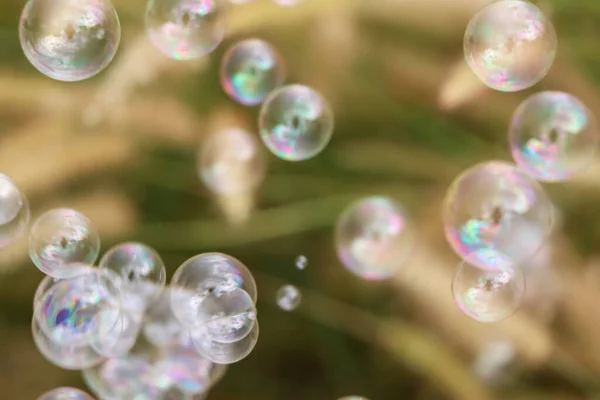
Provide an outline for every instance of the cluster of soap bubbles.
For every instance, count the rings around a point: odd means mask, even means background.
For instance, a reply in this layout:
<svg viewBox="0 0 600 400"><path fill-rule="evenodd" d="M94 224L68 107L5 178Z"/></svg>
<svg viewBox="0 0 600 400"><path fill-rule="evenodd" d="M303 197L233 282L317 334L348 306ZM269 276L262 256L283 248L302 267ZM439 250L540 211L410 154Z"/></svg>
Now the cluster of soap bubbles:
<svg viewBox="0 0 600 400"><path fill-rule="evenodd" d="M501 161L489 161L471 167L458 176L447 190L443 206L443 221L446 238L451 247L462 260L456 269L452 283L452 292L457 305L467 315L478 321L493 322L507 318L517 310L521 303L526 286L524 270L547 240L553 226L553 205L539 182L557 182L566 180L588 167L596 152L599 132L593 115L579 99L567 93L552 91L543 91L530 96L521 103L513 115L508 134L511 153L516 165ZM509 92L518 91L533 86L547 74L555 58L557 41L553 25L535 5L522 0L503 0L488 5L473 17L466 30L464 41L465 58L470 68L481 81L493 89Z"/></svg>

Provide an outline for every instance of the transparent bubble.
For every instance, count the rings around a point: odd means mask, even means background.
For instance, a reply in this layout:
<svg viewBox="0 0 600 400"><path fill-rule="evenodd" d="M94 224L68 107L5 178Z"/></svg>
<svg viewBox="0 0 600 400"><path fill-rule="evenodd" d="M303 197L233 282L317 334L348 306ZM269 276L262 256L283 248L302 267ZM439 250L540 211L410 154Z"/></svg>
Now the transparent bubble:
<svg viewBox="0 0 600 400"><path fill-rule="evenodd" d="M244 4L249 3L253 0L229 0L230 3L235 4Z"/></svg>
<svg viewBox="0 0 600 400"><path fill-rule="evenodd" d="M524 170L538 180L552 182L565 180L585 168L591 163L598 145L598 130L593 115L577 98L566 93L549 91L545 91L530 96L517 108L512 120L509 135L510 147L515 162Z"/></svg>
<svg viewBox="0 0 600 400"><path fill-rule="evenodd" d="M456 303L460 310L468 316L480 322L495 322L503 320L511 316L520 306L525 290L525 278L521 269L516 267L513 261L508 257L494 250L488 249L477 250L458 265L452 281L452 292ZM481 268L480 265L487 265Z"/></svg>
<svg viewBox="0 0 600 400"><path fill-rule="evenodd" d="M122 356L128 353L134 346L137 340L141 325L141 320L138 316L127 311L122 308L109 308L102 311L99 316L102 321L98 324L99 327L96 339L92 341L92 346L94 350L103 356L113 358Z"/></svg>
<svg viewBox="0 0 600 400"><path fill-rule="evenodd" d="M168 347L177 346L189 342L189 333L183 327L173 312L171 305L171 298L173 289L167 287L160 295L157 300L150 304L146 311L143 322L143 333L146 340L153 345L159 347Z"/></svg>
<svg viewBox="0 0 600 400"><path fill-rule="evenodd" d="M120 310L121 298L120 290L112 275L104 271L89 267L86 272L73 277L55 281L42 295L35 307L34 315L38 322L39 326L50 339L59 344L66 344L72 346L86 346L99 339L101 334L112 330L117 322L118 313L112 314L113 318L108 318L110 310Z"/></svg>
<svg viewBox="0 0 600 400"><path fill-rule="evenodd" d="M224 343L213 340L206 333L204 329L191 330L191 334L192 342L197 350L201 355L218 364L230 364L238 362L249 355L254 348L258 340L259 330L259 325L258 320L253 324L251 332L242 339L233 343Z"/></svg>
<svg viewBox="0 0 600 400"><path fill-rule="evenodd" d="M21 45L27 58L35 68L48 77L62 81L80 81L96 75L108 66L116 54L121 35L119 19L110 0L29 0L21 15L19 30Z"/></svg>
<svg viewBox="0 0 600 400"><path fill-rule="evenodd" d="M29 223L30 215L29 203L26 197L9 177L0 173L0 248L5 247L20 238L25 231Z"/></svg>
<svg viewBox="0 0 600 400"><path fill-rule="evenodd" d="M296 262L295 264L298 269L302 270L306 268L308 260L307 259L304 255L299 255L296 260Z"/></svg>
<svg viewBox="0 0 600 400"><path fill-rule="evenodd" d="M288 85L273 91L267 98L261 108L259 118L260 133L263 141L272 153L285 160L292 161L300 161L312 158L321 152L327 145L331 139L333 133L334 121L333 112L321 94L308 87L300 85Z"/></svg>
<svg viewBox="0 0 600 400"><path fill-rule="evenodd" d="M197 163L199 175L204 184L215 193L228 195L244 193L258 186L264 179L266 168L263 150L255 136L242 129L233 128L215 132L206 138L199 150Z"/></svg>
<svg viewBox="0 0 600 400"><path fill-rule="evenodd" d="M259 39L247 39L237 43L228 49L223 58L220 71L221 83L225 92L233 99L241 104L251 106L261 104L270 92L282 85L285 79L285 70L282 59L274 48L268 43Z"/></svg>
<svg viewBox="0 0 600 400"><path fill-rule="evenodd" d="M81 390L70 387L59 387L61 388L54 389L44 394L37 399L39 400L95 400L90 396Z"/></svg>
<svg viewBox="0 0 600 400"><path fill-rule="evenodd" d="M121 276L125 298L125 306L133 311L140 311L144 309L147 301L155 299L160 293L166 282L166 269L163 261L158 253L153 249L141 243L130 242L117 245L108 250L100 260L99 267L111 269Z"/></svg>
<svg viewBox="0 0 600 400"><path fill-rule="evenodd" d="M167 56L176 60L187 60L200 58L212 52L223 40L226 26L226 2L222 0L149 0L147 4L145 19L146 32L152 44Z"/></svg>
<svg viewBox="0 0 600 400"><path fill-rule="evenodd" d="M303 0L273 0L274 3L279 5L289 7L297 5L305 1Z"/></svg>
<svg viewBox="0 0 600 400"><path fill-rule="evenodd" d="M374 196L361 199L355 202L342 212L337 222L335 236L338 257L344 266L353 273L362 278L372 280L379 280L386 279L394 275L408 260L414 247L414 237L406 213L401 205L392 199Z"/></svg>
<svg viewBox="0 0 600 400"><path fill-rule="evenodd" d="M203 299L210 294L219 295L240 288L247 292L255 304L257 293L256 284L252 275L246 266L232 256L220 253L204 253L191 258L183 263L176 271L171 281L171 285L175 290L171 290L171 304L174 314L185 327L196 327L198 323L198 308Z"/></svg>
<svg viewBox="0 0 600 400"><path fill-rule="evenodd" d="M43 273L56 278L66 278L73 274L69 267L73 263L83 263L91 265L96 261L100 248L100 239L96 227L87 217L72 209L61 208L47 211L38 218L31 229L29 240L29 253L32 261Z"/></svg>
<svg viewBox="0 0 600 400"><path fill-rule="evenodd" d="M551 21L547 19L540 9L530 2L515 0L505 0L491 3L476 14L468 24L464 38L464 52L467 63L473 72L483 83L496 90L507 92L519 91L533 86L547 74L555 58L557 46L557 36Z"/></svg>
<svg viewBox="0 0 600 400"><path fill-rule="evenodd" d="M541 186L526 173L512 164L498 161L491 161L473 166L455 179L446 192L443 209L443 220L446 238L453 250L463 259L479 249L493 249L520 263L530 258L541 248L552 228L553 207Z"/></svg>
<svg viewBox="0 0 600 400"><path fill-rule="evenodd" d="M368 400L367 398L359 396L348 396L344 397L337 400Z"/></svg>
<svg viewBox="0 0 600 400"><path fill-rule="evenodd" d="M297 308L300 304L302 299L302 295L300 291L294 286L290 285L286 285L277 290L276 296L276 302L280 308L286 311L291 311Z"/></svg>

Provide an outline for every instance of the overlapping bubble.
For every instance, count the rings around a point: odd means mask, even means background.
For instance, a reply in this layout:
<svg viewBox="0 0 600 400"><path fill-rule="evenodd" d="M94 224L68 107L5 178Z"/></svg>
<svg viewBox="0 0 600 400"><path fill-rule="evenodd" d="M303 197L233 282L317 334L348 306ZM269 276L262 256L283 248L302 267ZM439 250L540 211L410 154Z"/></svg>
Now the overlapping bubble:
<svg viewBox="0 0 600 400"><path fill-rule="evenodd" d="M496 90L507 92L519 91L533 86L545 76L551 67L555 58L557 46L557 36L552 24L537 6L526 1L516 0L505 0L491 3L476 14L467 26L464 38L464 53L467 64L473 72L483 83Z"/></svg>
<svg viewBox="0 0 600 400"><path fill-rule="evenodd" d="M19 28L19 35L22 48L27 58L35 68L48 77L61 81L80 81L96 75L108 66L117 52L121 35L120 21L110 0L28 0L22 13Z"/></svg>
<svg viewBox="0 0 600 400"><path fill-rule="evenodd" d="M545 91L530 96L518 107L513 116L510 127L509 138L511 153L516 163L525 171L538 180L552 182L565 180L587 167L593 159L598 145L598 129L594 118L589 109L575 97L567 93L552 91Z"/></svg>
<svg viewBox="0 0 600 400"><path fill-rule="evenodd" d="M78 389L70 387L61 387L52 390L44 394L37 399L40 400L93 400L93 398L86 393Z"/></svg>
<svg viewBox="0 0 600 400"><path fill-rule="evenodd" d="M277 290L276 297L276 301L278 306L282 309L286 311L291 311L297 308L300 304L302 299L302 295L298 288L292 285L286 285Z"/></svg>
<svg viewBox="0 0 600 400"><path fill-rule="evenodd" d="M0 248L6 247L21 237L25 232L28 226L30 219L30 210L28 201L26 196L18 187L13 180L4 174L0 174Z"/></svg>

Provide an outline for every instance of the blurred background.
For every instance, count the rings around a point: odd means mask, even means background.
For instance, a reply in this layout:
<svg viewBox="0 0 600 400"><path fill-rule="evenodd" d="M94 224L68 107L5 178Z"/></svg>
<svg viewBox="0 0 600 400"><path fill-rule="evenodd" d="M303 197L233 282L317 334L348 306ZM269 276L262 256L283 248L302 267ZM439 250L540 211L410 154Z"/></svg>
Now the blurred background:
<svg viewBox="0 0 600 400"><path fill-rule="evenodd" d="M210 400L333 400L353 393L375 400L401 399L428 400L555 400L600 399L600 256L597 244L600 240L600 161L595 161L585 173L564 184L544 185L559 211L554 232L547 245L527 267L527 295L521 308L512 318L497 324L480 324L463 315L454 304L450 290L451 274L459 261L444 240L440 206L446 188L462 170L475 163L491 159L510 160L506 132L513 111L528 94L547 89L567 91L579 97L596 115L600 115L600 58L597 53L600 30L600 1L549 0L536 2L554 22L559 38L558 57L548 76L532 89L517 93L496 93L480 84L464 64L461 42L468 19L490 0L307 0L296 7L280 7L266 0L231 8L227 38L213 54L199 61L177 62L164 57L148 43L143 31L144 0L113 0L123 28L121 47L112 65L92 80L71 84L52 81L35 70L23 55L17 35L23 0L2 0L0 8L0 171L12 177L30 199L33 218L54 206L73 207L99 225L103 251L124 240L142 241L160 251L170 274L186 259L201 252L218 251L233 255L248 266L258 282L261 329L259 341L252 355L233 366L209 395ZM223 52L234 42L251 36L267 40L283 54L289 82L310 85L325 95L335 112L335 136L324 152L312 160L296 163L281 161L264 149L268 170L263 184L253 192L227 197L213 195L198 179L197 152L207 135L232 126L256 133L258 108L245 108L234 103L221 89L218 70ZM45 360L34 347L30 329L33 293L43 275L29 262L26 238L0 252L0 398L29 400L56 386L85 387L80 373L61 370ZM388 195L400 201L410 213L419 243L411 262L396 277L381 283L359 280L337 261L332 229L340 212L354 200L370 194ZM276 307L275 291L288 282L302 290L303 304L290 314ZM299 254L308 259L305 271L294 267Z"/></svg>

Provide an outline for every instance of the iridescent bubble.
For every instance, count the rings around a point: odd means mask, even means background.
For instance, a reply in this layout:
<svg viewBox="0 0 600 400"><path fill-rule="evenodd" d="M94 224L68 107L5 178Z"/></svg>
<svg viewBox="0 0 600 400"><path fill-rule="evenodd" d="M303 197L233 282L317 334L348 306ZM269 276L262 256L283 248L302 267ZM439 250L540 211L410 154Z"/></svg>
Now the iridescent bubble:
<svg viewBox="0 0 600 400"><path fill-rule="evenodd" d="M254 348L258 340L259 330L259 326L258 321L255 321L249 334L239 341L232 343L222 343L211 339L204 329L191 330L192 342L197 350L201 355L218 364L230 364L238 362L249 355Z"/></svg>
<svg viewBox="0 0 600 400"><path fill-rule="evenodd" d="M507 92L519 91L533 86L547 74L555 58L557 46L557 36L552 24L537 6L526 1L514 0L504 0L491 3L476 14L468 24L464 38L464 52L467 63L472 71L483 83L496 90Z"/></svg>
<svg viewBox="0 0 600 400"><path fill-rule="evenodd" d="M210 294L220 295L240 287L247 293L255 304L257 293L256 284L252 275L246 266L234 257L220 253L203 253L188 260L179 267L173 276L170 285L175 289L171 291L171 304L173 311L181 323L187 327L195 327L198 323L198 308L204 298Z"/></svg>
<svg viewBox="0 0 600 400"><path fill-rule="evenodd" d="M572 95L563 92L545 91L530 96L518 107L513 116L509 133L510 146L513 158L518 165L537 180L551 182L561 181L565 180L589 166L596 152L598 144L598 130L594 117L584 104Z"/></svg>
<svg viewBox="0 0 600 400"><path fill-rule="evenodd" d="M298 269L303 270L305 269L308 261L306 257L303 255L299 255L296 260L296 262L295 264Z"/></svg>
<svg viewBox="0 0 600 400"><path fill-rule="evenodd" d="M29 0L21 15L19 30L21 45L27 58L35 68L48 77L62 81L80 81L96 75L108 66L116 54L121 35L120 23L116 12L110 0Z"/></svg>
<svg viewBox="0 0 600 400"><path fill-rule="evenodd" d="M116 245L107 251L100 260L99 267L111 269L121 276L125 298L125 306L133 311L137 311L141 312L146 306L146 302L155 299L160 293L166 282L166 269L163 261L158 253L150 247L140 243L130 242Z"/></svg>
<svg viewBox="0 0 600 400"><path fill-rule="evenodd" d="M30 215L29 203L26 197L9 177L0 173L0 248L5 247L20 238L25 231L29 223Z"/></svg>
<svg viewBox="0 0 600 400"><path fill-rule="evenodd" d="M318 154L327 146L333 134L334 122L333 112L328 104L321 94L308 87L300 85L288 85L273 91L264 102L260 111L259 124L261 138L271 152L280 158L290 161L300 161L312 158Z"/></svg>
<svg viewBox="0 0 600 400"><path fill-rule="evenodd" d="M230 97L241 104L251 106L261 104L270 92L282 85L285 79L285 70L282 59L274 48L265 41L258 39L248 39L237 43L228 49L223 58L220 71L221 82L224 90Z"/></svg>
<svg viewBox="0 0 600 400"><path fill-rule="evenodd" d="M468 316L480 322L498 322L511 316L520 306L525 290L525 280L522 270L516 267L513 260L494 250L488 249L477 250L458 265L452 281L452 292L456 303L460 310ZM488 267L479 267L484 264Z"/></svg>
<svg viewBox="0 0 600 400"><path fill-rule="evenodd" d="M414 247L414 237L409 223L407 219L407 214L399 203L389 198L373 196L361 199L350 205L340 216L337 222L335 236L338 257L344 266L350 271L360 277L371 280L379 280L386 279L394 275L408 260Z"/></svg>
<svg viewBox="0 0 600 400"><path fill-rule="evenodd" d="M221 43L225 33L226 5L225 0L149 0L146 8L145 23L147 35L154 46L167 56L176 60L187 60L200 58L210 53Z"/></svg>
<svg viewBox="0 0 600 400"><path fill-rule="evenodd" d="M552 228L553 214L553 207L541 186L526 173L512 164L498 161L491 161L473 166L455 179L446 192L443 209L443 220L446 238L453 250L463 259L478 250L493 249L505 255L519 264L532 256L541 248Z"/></svg>
<svg viewBox="0 0 600 400"><path fill-rule="evenodd" d="M296 287L292 285L285 285L278 290L276 294L276 302L280 308L286 311L291 311L297 308L300 304L302 299L302 295L300 291Z"/></svg>
<svg viewBox="0 0 600 400"><path fill-rule="evenodd" d="M29 240L29 252L31 259L38 269L48 275L59 279L68 277L73 274L70 268L71 263L83 263L91 265L96 261L100 248L100 239L95 225L84 215L72 209L61 208L47 211L38 218L31 229Z"/></svg>
<svg viewBox="0 0 600 400"><path fill-rule="evenodd" d="M215 193L229 195L244 193L257 187L264 179L266 168L263 150L255 136L242 129L232 128L215 132L207 137L200 148L198 154L197 163L199 176L205 185Z"/></svg>
<svg viewBox="0 0 600 400"><path fill-rule="evenodd" d="M44 394L37 399L39 400L95 400L90 396L81 390L70 387L59 387L61 388L54 389Z"/></svg>

